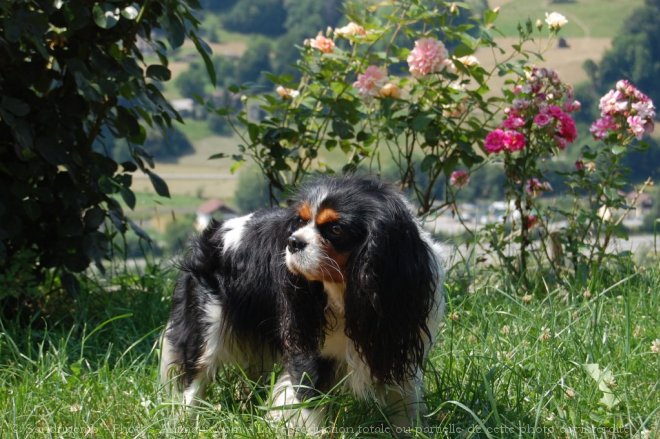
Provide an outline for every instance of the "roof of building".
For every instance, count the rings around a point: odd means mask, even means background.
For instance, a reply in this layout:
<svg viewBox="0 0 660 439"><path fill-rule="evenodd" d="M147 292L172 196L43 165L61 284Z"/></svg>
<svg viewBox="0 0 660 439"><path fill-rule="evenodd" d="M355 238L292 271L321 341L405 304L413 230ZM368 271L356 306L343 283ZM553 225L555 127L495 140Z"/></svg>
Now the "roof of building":
<svg viewBox="0 0 660 439"><path fill-rule="evenodd" d="M225 204L224 201L217 199L209 199L200 205L197 209L197 214L212 214L216 212L227 213L236 213L236 211L230 207Z"/></svg>

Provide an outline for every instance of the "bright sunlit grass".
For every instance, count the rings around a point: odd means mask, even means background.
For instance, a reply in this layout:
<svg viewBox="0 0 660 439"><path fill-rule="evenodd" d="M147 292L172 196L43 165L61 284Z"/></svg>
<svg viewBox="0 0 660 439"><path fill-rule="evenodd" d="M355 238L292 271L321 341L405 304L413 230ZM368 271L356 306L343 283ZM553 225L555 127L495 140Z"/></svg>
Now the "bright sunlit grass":
<svg viewBox="0 0 660 439"><path fill-rule="evenodd" d="M454 274L448 284L449 308L439 343L431 355L425 375L429 413L425 424L412 433L416 437L653 437L658 430L660 354L652 351L653 341L659 337L660 266L643 270L624 270L614 276L600 275L585 286L550 290L522 291L495 276L475 280L475 287L463 287L464 281ZM49 304L50 316L36 316L30 329L12 322L3 322L0 337L0 429L5 437L167 437L276 437L282 432L266 420L268 376L265 383L248 383L238 371L227 371L211 389L206 402L183 417L178 406L162 396L157 379L157 339L168 312L173 272L153 267L138 275L122 272L109 283L101 279L90 279L75 302L65 300ZM326 423L333 437L390 437L386 417L374 404L359 402L345 395L325 397L321 402L331 413Z"/></svg>

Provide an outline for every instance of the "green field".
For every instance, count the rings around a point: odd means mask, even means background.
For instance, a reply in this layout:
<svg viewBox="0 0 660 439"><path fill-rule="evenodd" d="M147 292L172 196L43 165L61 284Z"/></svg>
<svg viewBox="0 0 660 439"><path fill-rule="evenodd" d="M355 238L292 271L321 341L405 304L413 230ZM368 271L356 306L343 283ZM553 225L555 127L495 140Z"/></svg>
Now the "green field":
<svg viewBox="0 0 660 439"><path fill-rule="evenodd" d="M468 287L463 276L453 274L447 284L449 308L437 345L430 356L425 379L429 412L425 425L415 437L509 438L514 437L565 438L652 438L660 432L658 375L660 356L652 347L660 332L659 310L660 266L657 262L645 269L622 269L613 277L602 274L585 286L545 291L542 286L524 296L516 287L496 277L471 279L474 283ZM177 410L160 391L157 379L158 335L167 316L173 273L165 268L150 268L136 276L122 271L111 280L89 279L78 298L46 302L46 313L34 316L30 328L3 320L0 337L0 429L3 437L264 437L276 437L276 426L265 420L267 386L247 382L236 372L226 372L211 389L206 403L182 417L174 416ZM323 401L333 414L326 424L336 432L329 437L392 437L387 434L359 435L358 429L379 432L389 424L374 404L357 402L352 397L331 395ZM604 381L598 383L596 369L603 373Z"/></svg>
<svg viewBox="0 0 660 439"><path fill-rule="evenodd" d="M558 12L565 16L569 22L561 31L561 35L567 37L604 37L611 38L619 33L624 19L629 15L632 10L643 5L644 0L579 0L555 3L537 0L513 0L491 2L492 5L501 4L500 16L494 25L506 36L518 36L517 27L519 22L523 23L529 18L534 22L539 18L543 20L546 12Z"/></svg>

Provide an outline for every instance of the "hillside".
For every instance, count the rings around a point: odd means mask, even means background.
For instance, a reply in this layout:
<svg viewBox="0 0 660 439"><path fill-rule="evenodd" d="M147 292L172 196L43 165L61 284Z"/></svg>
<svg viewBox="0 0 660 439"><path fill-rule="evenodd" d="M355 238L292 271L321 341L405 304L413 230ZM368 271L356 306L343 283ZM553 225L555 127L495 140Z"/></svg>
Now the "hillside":
<svg viewBox="0 0 660 439"><path fill-rule="evenodd" d="M623 19L629 15L632 10L643 5L644 0L570 0L566 1L528 0L489 0L489 4L492 8L499 6L501 9L500 16L496 24L505 36L515 36L518 23L525 21L527 17L531 18L533 23L537 18L544 18L544 12L558 11L570 21L562 30L562 35L569 38L584 37L603 38L610 39L619 33L622 27Z"/></svg>

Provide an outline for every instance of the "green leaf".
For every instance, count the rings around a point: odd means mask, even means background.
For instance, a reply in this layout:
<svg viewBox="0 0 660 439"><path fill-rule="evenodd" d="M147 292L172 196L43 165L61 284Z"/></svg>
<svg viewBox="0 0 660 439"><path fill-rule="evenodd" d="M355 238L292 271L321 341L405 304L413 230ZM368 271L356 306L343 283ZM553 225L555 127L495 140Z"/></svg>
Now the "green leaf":
<svg viewBox="0 0 660 439"><path fill-rule="evenodd" d="M333 119L332 126L333 131L342 139L349 139L353 137L353 127L342 119L336 118L338 119Z"/></svg>
<svg viewBox="0 0 660 439"><path fill-rule="evenodd" d="M233 174L238 171L238 170L244 163L244 161L235 161L230 168L230 172Z"/></svg>
<svg viewBox="0 0 660 439"><path fill-rule="evenodd" d="M32 148L34 140L34 130L32 125L27 123L27 121L23 119L18 119L13 122L14 136L16 140L20 146L27 149Z"/></svg>
<svg viewBox="0 0 660 439"><path fill-rule="evenodd" d="M126 232L125 217L121 209L117 203L117 207L108 210L108 214L115 228L122 233Z"/></svg>
<svg viewBox="0 0 660 439"><path fill-rule="evenodd" d="M36 139L35 144L36 149L43 158L49 163L56 166L65 164L69 162L69 157L63 144L59 143L52 137L40 137Z"/></svg>
<svg viewBox="0 0 660 439"><path fill-rule="evenodd" d="M137 166L134 162L128 161L124 161L126 162L122 162L121 165L124 169L124 171L129 172L133 172L137 171L138 167Z"/></svg>
<svg viewBox="0 0 660 439"><path fill-rule="evenodd" d="M3 96L0 102L0 107L8 111L17 117L21 117L27 115L30 111L30 106L26 103L18 99L11 97L7 96Z"/></svg>
<svg viewBox="0 0 660 439"><path fill-rule="evenodd" d="M87 210L84 215L84 225L86 229L91 230L96 230L103 222L105 218L105 212L97 206Z"/></svg>
<svg viewBox="0 0 660 439"><path fill-rule="evenodd" d="M484 14L484 25L488 26L489 25L493 24L497 18L499 14L499 10L497 11L489 9L487 9Z"/></svg>
<svg viewBox="0 0 660 439"><path fill-rule="evenodd" d="M113 5L106 3L98 4L98 3L94 5L92 12L94 20L97 25L98 26L104 29L109 29L115 26L118 22L120 18L120 10Z"/></svg>
<svg viewBox="0 0 660 439"><path fill-rule="evenodd" d="M453 56L457 57L468 56L466 55L471 55L474 53L474 49L464 44L459 44L454 51Z"/></svg>
<svg viewBox="0 0 660 439"><path fill-rule="evenodd" d="M169 198L170 196L169 189L165 181L159 176L150 170L146 169L145 171L149 177L154 188L157 194L161 196Z"/></svg>
<svg viewBox="0 0 660 439"><path fill-rule="evenodd" d="M424 131L431 121L433 120L431 116L425 113L420 113L414 117L411 123L411 128L414 130L419 132Z"/></svg>
<svg viewBox="0 0 660 439"><path fill-rule="evenodd" d="M626 149L624 146L616 145L611 148L611 152L615 155L619 155L623 154L626 150Z"/></svg>
<svg viewBox="0 0 660 439"><path fill-rule="evenodd" d="M257 143L259 139L260 135L260 133L259 126L253 123L249 123L247 127L248 129L248 134L251 142L253 143Z"/></svg>
<svg viewBox="0 0 660 439"><path fill-rule="evenodd" d="M173 49L180 47L183 43L185 39L185 28L184 26L178 17L170 13L166 16L165 21L165 26L164 26L167 31L167 37L169 42Z"/></svg>
<svg viewBox="0 0 660 439"><path fill-rule="evenodd" d="M157 64L153 64L148 66L146 72L146 76L160 81L167 81L171 79L171 71L166 67L162 65Z"/></svg>
<svg viewBox="0 0 660 439"><path fill-rule="evenodd" d="M127 187L122 187L120 191L120 194L122 198L127 205L131 210L134 210L136 203L136 198L134 193Z"/></svg>
<svg viewBox="0 0 660 439"><path fill-rule="evenodd" d="M121 11L121 15L125 18L129 20L133 20L138 17L139 12L135 5L130 5L126 7Z"/></svg>
<svg viewBox="0 0 660 439"><path fill-rule="evenodd" d="M199 54L201 55L205 65L209 79L215 88L217 81L215 66L211 57L212 53L212 49L203 40L199 39L196 34L191 34L190 36Z"/></svg>
<svg viewBox="0 0 660 439"><path fill-rule="evenodd" d="M140 227L134 222L132 220L128 219L128 223L130 227L138 237L148 242L152 241L149 235Z"/></svg>
<svg viewBox="0 0 660 439"><path fill-rule="evenodd" d="M609 410L610 410L621 402L614 394L611 389L615 384L615 380L611 371L607 369L603 370L600 369L599 364L595 363L596 364L583 364L584 369L597 384L600 391L603 392L603 396L599 402L604 405Z"/></svg>

